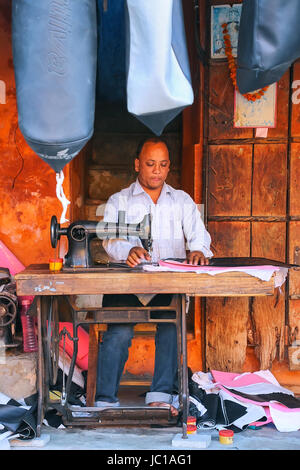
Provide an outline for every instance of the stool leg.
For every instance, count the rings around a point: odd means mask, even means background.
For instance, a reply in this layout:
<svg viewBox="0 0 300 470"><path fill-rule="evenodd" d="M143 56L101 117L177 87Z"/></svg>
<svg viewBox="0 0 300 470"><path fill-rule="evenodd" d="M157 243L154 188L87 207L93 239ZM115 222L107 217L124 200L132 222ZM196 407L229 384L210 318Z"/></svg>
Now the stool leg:
<svg viewBox="0 0 300 470"><path fill-rule="evenodd" d="M86 402L86 406L90 407L94 406L95 395L96 391L97 369L99 344L98 346L98 324L91 324L89 328L89 342L88 365L87 385Z"/></svg>

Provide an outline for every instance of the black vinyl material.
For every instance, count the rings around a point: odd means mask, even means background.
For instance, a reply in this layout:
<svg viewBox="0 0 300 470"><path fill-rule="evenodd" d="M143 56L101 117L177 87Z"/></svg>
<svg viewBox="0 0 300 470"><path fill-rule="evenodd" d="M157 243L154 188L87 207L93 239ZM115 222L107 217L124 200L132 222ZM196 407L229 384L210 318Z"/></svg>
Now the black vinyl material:
<svg viewBox="0 0 300 470"><path fill-rule="evenodd" d="M16 85L19 128L30 147L57 172L58 172L75 157L91 137L94 130L95 96L97 57L97 17L95 0L84 0L52 1L12 0L12 33L13 55Z"/></svg>
<svg viewBox="0 0 300 470"><path fill-rule="evenodd" d="M209 260L209 266L224 267L236 267L259 266L264 266L262 265L285 267L289 268L294 267L299 267L299 265L286 263L275 260L265 258L255 257L229 257L217 258L214 257ZM179 258L171 258L175 261L183 262L186 260Z"/></svg>
<svg viewBox="0 0 300 470"><path fill-rule="evenodd" d="M237 85L241 93L247 93L269 85L278 81L294 61L300 56L300 30L299 26L300 18L300 0L243 0L239 31L237 59Z"/></svg>

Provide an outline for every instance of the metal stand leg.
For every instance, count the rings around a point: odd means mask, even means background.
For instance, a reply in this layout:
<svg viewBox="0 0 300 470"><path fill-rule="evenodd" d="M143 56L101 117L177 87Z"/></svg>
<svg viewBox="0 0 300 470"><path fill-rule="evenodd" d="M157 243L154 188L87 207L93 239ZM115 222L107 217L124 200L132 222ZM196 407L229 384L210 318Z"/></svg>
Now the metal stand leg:
<svg viewBox="0 0 300 470"><path fill-rule="evenodd" d="M79 341L78 334L78 326L75 316L76 314L73 310L73 339L72 337L73 343L73 352L71 360L71 362L67 379L66 388L66 390L63 390L62 403L63 405L67 406L68 404L68 399L71 387L72 380L76 362L78 350L78 339Z"/></svg>
<svg viewBox="0 0 300 470"><path fill-rule="evenodd" d="M44 392L43 394L44 386L43 380L44 376L44 369L42 337L41 313L41 296L37 296L37 317L38 339L38 364L37 379L38 397L37 420L37 437L40 437L41 433L41 427L43 418L43 414Z"/></svg>
<svg viewBox="0 0 300 470"><path fill-rule="evenodd" d="M182 438L185 439L187 438L187 428L188 406L189 405L188 398L188 378L187 355L187 347L186 324L186 299L185 294L181 294L181 327L182 349L182 399L183 403L182 420L182 431L183 433Z"/></svg>
<svg viewBox="0 0 300 470"><path fill-rule="evenodd" d="M178 378L178 389L180 408L182 411L183 407L183 390L182 383L183 385L182 371L182 345L181 322L181 296L177 294L176 299L176 319L177 341L177 356Z"/></svg>

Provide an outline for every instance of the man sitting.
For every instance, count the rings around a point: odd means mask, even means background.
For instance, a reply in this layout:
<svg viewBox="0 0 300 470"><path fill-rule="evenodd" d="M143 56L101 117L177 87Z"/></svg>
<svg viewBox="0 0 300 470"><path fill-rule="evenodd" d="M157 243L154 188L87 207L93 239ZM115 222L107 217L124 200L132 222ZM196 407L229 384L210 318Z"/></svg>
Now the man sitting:
<svg viewBox="0 0 300 470"><path fill-rule="evenodd" d="M170 167L169 151L165 142L157 138L150 138L140 144L135 161L135 169L138 174L137 180L127 188L111 196L107 202L103 220L109 222L117 222L119 209L126 212L126 223L139 223L145 215L151 213L152 219L152 236L153 244L151 256L143 247L139 237L133 237L103 240L103 247L113 261L124 260L132 268L145 261L157 261L168 258L185 258L189 264L208 264L208 260L213 254L210 250L211 238L205 227L197 206L189 195L181 190L177 190L165 183ZM133 335L133 324L109 324L107 330L104 334L99 353L97 383L95 401L95 406L120 406L117 396L120 381L127 358ZM146 395L146 404L153 406L169 406L173 415L179 413L172 404L174 391L177 386L177 341L176 326L171 323L158 323L155 339L156 346L154 375L150 391ZM168 306L172 299L172 294L144 295L125 294L127 295L103 295L103 307L134 306L148 305Z"/></svg>

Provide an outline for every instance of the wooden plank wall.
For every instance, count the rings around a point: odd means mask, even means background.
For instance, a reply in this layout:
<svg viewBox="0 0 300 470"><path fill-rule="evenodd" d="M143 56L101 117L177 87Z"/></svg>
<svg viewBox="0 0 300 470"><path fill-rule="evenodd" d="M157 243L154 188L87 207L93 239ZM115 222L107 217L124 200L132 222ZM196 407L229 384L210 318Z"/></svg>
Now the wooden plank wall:
<svg viewBox="0 0 300 470"><path fill-rule="evenodd" d="M278 99L277 126L269 131L266 139L256 138L253 129L237 129L233 127L234 92L226 60L209 59L206 94L207 110L206 158L207 164L206 200L208 219L208 227L212 237L215 256L256 256L294 262L298 252L300 261L300 104L292 104L292 82L300 79L300 62L296 63L278 82ZM216 299L206 299L206 369L218 369L238 372L242 371L249 348L253 348L261 369L271 368L274 360L283 361L287 358L287 346L292 347L293 341L300 340L300 269L294 269L279 295L264 298ZM224 3L214 0L208 6ZM290 370L298 368L289 361Z"/></svg>

